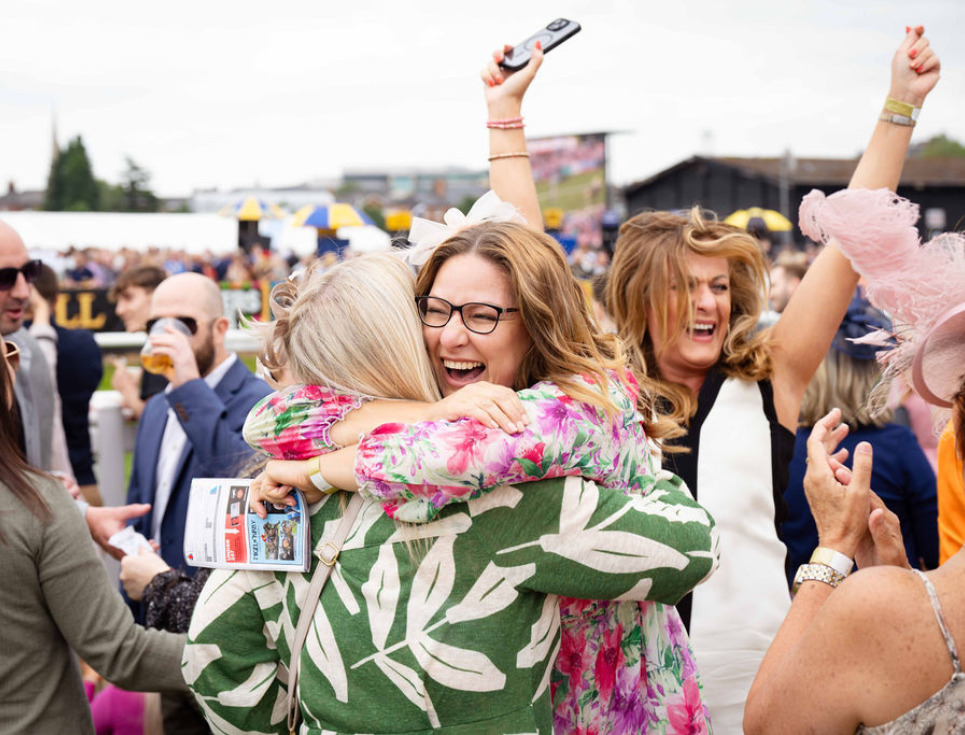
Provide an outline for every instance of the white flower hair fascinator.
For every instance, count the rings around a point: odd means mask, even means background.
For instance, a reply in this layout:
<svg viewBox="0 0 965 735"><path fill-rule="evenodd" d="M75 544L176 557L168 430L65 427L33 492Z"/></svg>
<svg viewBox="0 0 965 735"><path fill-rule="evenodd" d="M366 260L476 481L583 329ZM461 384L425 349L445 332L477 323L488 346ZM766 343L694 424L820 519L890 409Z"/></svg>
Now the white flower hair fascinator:
<svg viewBox="0 0 965 735"><path fill-rule="evenodd" d="M410 265L417 268L422 266L436 247L462 229L486 222L514 222L525 224L525 220L513 205L500 199L491 189L476 201L466 215L456 208L451 208L444 214L444 224L417 217L413 218L408 239L414 244L405 253L405 258Z"/></svg>
<svg viewBox="0 0 965 735"><path fill-rule="evenodd" d="M800 225L803 232L815 241L827 242L833 239L868 285L867 294L870 301L891 314L895 322L896 334L873 333L862 339L864 343L892 347L876 355L883 368L883 385L874 392L881 396L893 379L911 371L911 384L925 400L938 406L949 407L965 376L965 237L956 233L944 233L922 245L915 226L919 212L918 206L885 189L873 190L844 190L827 197L817 189L805 196L800 208ZM887 345L886 336L896 338L897 344Z"/></svg>

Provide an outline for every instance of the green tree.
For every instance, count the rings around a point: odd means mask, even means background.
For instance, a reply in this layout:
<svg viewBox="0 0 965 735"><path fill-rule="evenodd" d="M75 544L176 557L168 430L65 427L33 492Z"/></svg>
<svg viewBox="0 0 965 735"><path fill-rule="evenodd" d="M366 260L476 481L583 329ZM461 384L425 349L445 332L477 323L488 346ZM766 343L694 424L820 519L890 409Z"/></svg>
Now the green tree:
<svg viewBox="0 0 965 735"><path fill-rule="evenodd" d="M384 230L386 229L385 218L383 210L375 204L367 204L362 207L364 213L373 221L376 226Z"/></svg>
<svg viewBox="0 0 965 735"><path fill-rule="evenodd" d="M944 134L939 134L925 142L920 153L920 157L928 158L965 157L965 146Z"/></svg>
<svg viewBox="0 0 965 735"><path fill-rule="evenodd" d="M477 199L476 197L469 195L465 195L462 199L456 206L463 214L467 214L472 207L475 203Z"/></svg>
<svg viewBox="0 0 965 735"><path fill-rule="evenodd" d="M124 190L122 186L118 184L112 184L99 178L97 182L100 192L100 203L102 211L113 212L118 212L125 211L126 198Z"/></svg>
<svg viewBox="0 0 965 735"><path fill-rule="evenodd" d="M352 181L343 181L335 190L335 195L340 199L344 199L349 197L354 194L358 193L361 189L360 185L356 182Z"/></svg>
<svg viewBox="0 0 965 735"><path fill-rule="evenodd" d="M125 201L125 207L123 211L132 212L157 212L160 205L159 199L150 188L151 173L137 164L131 157L127 156L126 161L127 168L122 175L121 187L124 193Z"/></svg>
<svg viewBox="0 0 965 735"><path fill-rule="evenodd" d="M97 211L100 207L100 188L94 177L93 170L81 137L77 136L70 142L65 150L59 152L52 162L44 205L44 209L50 211Z"/></svg>

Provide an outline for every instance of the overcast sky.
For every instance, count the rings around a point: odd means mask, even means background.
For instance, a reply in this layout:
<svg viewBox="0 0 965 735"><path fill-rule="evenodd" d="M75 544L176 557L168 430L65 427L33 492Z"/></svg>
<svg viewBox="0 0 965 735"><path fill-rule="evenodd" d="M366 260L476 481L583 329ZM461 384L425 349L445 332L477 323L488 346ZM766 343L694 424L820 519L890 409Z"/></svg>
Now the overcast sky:
<svg viewBox="0 0 965 735"><path fill-rule="evenodd" d="M196 188L288 185L337 176L346 169L445 166L486 167L487 144L479 69L495 45L518 42L559 15L579 21L584 31L549 54L524 106L529 136L612 130L610 180L618 185L641 179L696 153L773 156L789 149L798 156L852 157L864 146L888 89L889 61L908 24L921 23L943 60L943 78L923 110L915 136L919 141L941 132L965 141L965 0L713 0L652 2L648 0L531 0L502 4L431 0L373 2L172 0L150 3L104 1L32 0L5 4L0 39L0 186L13 179L19 189L43 188L50 162L52 118L55 113L59 141L82 135L98 177L117 182L127 154L152 173L154 190L165 196L187 196Z"/></svg>

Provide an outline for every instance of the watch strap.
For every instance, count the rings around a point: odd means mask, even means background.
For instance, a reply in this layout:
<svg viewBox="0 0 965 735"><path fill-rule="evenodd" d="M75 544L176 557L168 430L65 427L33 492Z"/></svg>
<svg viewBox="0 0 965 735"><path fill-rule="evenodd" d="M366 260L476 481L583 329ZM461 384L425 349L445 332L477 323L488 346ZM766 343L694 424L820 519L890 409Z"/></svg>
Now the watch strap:
<svg viewBox="0 0 965 735"><path fill-rule="evenodd" d="M841 574L831 567L823 564L804 564L799 567L795 576L792 588L792 595L797 593L800 586L803 582L810 581L821 581L835 589L846 577Z"/></svg>

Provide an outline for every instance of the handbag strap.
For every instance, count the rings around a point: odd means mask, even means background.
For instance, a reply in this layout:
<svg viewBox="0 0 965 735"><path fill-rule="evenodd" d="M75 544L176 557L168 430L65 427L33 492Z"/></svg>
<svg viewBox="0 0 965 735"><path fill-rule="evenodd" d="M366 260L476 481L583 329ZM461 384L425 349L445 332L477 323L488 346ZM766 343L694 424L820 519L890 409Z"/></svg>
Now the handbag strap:
<svg viewBox="0 0 965 735"><path fill-rule="evenodd" d="M332 539L315 552L320 561L312 577L306 598L300 613L292 648L287 685L287 709L289 734L294 735L300 714L297 693L298 676L300 655L323 588L332 571L347 537L363 504L363 500L359 492L354 492L345 513Z"/></svg>

